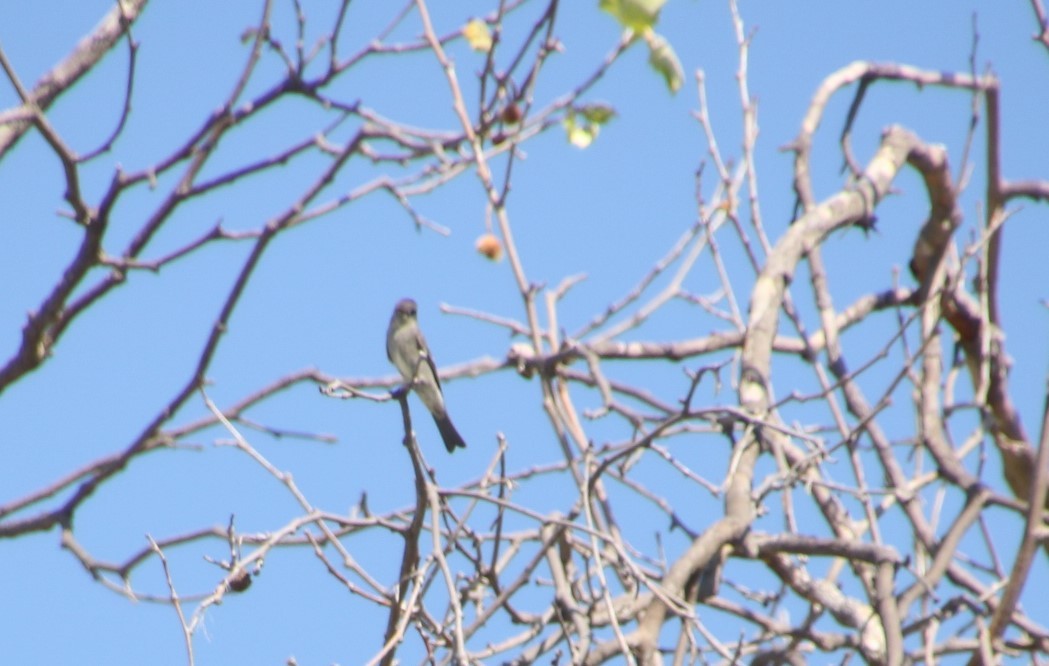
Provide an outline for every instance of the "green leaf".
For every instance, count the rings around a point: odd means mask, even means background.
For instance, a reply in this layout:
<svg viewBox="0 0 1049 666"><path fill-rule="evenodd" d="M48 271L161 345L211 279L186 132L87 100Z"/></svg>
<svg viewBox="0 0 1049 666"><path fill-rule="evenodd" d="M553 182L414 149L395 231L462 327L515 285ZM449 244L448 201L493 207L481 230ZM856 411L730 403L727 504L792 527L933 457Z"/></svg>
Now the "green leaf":
<svg viewBox="0 0 1049 666"><path fill-rule="evenodd" d="M607 123L617 115L615 110L611 105L600 103L583 105L576 110L589 122L598 125L602 125Z"/></svg>
<svg viewBox="0 0 1049 666"><path fill-rule="evenodd" d="M656 71L662 75L670 92L675 93L680 89L684 81L684 74L682 66L673 48L665 38L653 32L649 32L644 35L650 50L649 63Z"/></svg>
<svg viewBox="0 0 1049 666"><path fill-rule="evenodd" d="M596 103L586 105L569 110L564 120L564 124L568 141L573 145L581 149L589 147L597 137L600 132L601 127L615 117L616 113L613 107L606 104Z"/></svg>
<svg viewBox="0 0 1049 666"><path fill-rule="evenodd" d="M659 13L666 0L600 0L599 7L610 14L625 28L630 29L638 33L642 33L651 28L657 23Z"/></svg>

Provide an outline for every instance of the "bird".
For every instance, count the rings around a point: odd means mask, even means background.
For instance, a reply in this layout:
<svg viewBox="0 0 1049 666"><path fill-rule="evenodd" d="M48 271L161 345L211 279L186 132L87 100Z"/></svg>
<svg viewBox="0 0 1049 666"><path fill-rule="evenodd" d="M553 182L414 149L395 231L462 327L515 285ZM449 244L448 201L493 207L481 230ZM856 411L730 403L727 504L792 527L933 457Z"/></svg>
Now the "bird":
<svg viewBox="0 0 1049 666"><path fill-rule="evenodd" d="M434 361L417 321L417 303L409 298L403 298L396 305L387 331L386 346L388 358L397 369L406 382L406 387L414 391L431 414L449 453L453 453L456 448L466 448L465 442L454 426L448 414Z"/></svg>

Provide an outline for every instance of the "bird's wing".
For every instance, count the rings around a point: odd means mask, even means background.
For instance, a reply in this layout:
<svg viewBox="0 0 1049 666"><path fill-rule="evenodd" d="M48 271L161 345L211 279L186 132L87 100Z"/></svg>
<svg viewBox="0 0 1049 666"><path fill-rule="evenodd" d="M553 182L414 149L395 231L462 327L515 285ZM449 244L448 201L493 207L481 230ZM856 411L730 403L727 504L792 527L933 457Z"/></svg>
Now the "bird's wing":
<svg viewBox="0 0 1049 666"><path fill-rule="evenodd" d="M427 343L420 329L416 336L416 342L419 352L424 358L434 378L436 384L439 391L441 390L440 382L435 364L432 355L429 350Z"/></svg>

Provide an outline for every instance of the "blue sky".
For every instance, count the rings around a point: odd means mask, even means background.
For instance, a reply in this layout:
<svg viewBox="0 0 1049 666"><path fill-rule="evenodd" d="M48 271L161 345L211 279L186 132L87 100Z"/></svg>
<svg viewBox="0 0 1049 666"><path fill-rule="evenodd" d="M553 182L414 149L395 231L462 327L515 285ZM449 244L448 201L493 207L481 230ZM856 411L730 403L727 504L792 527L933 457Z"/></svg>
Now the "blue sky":
<svg viewBox="0 0 1049 666"><path fill-rule="evenodd" d="M484 228L485 200L474 176L469 174L414 202L420 212L452 233L420 232L392 197L376 194L283 235L264 256L209 372L211 398L225 406L275 379L310 366L344 378L391 376L382 343L390 311L399 297L412 296L439 365L505 357L511 341L504 330L467 317L442 315L443 304L521 320L524 316L507 262L488 263L472 247ZM683 90L670 96L639 47L626 54L585 98L614 105L618 114L587 151L571 147L557 128L523 146L507 208L529 280L552 289L569 275L588 274L563 302L560 325L573 332L627 292L695 220L696 169L708 154L698 122L694 71L705 70L711 115L724 156L739 160L740 130L736 47L725 1L669 0L657 28L675 47L686 72ZM752 36L748 87L759 104L758 167L767 232L775 240L792 218L791 157L778 149L794 137L811 96L826 75L855 60L895 61L931 70L968 71L974 12L979 30L977 69L991 68L1002 81L1002 154L1006 178L1047 178L1049 53L1029 38L1037 26L1026 2L743 2L741 10ZM0 405L0 503L7 503L128 444L183 383L251 246L232 241L204 249L154 275L141 272L75 322L45 366L5 392ZM176 619L170 607L129 601L90 580L53 531L0 543L1 642L10 663L186 663ZM225 433L213 428L192 441L198 450L160 451L138 459L80 508L76 518L77 536L101 560L120 561L155 539L224 523L233 512L242 532L273 530L300 512L274 480L230 448L212 446ZM191 2L150 4L133 31L141 45L129 126L115 146L83 171L88 200L97 201L118 166L136 172L165 155L219 105L248 55L240 35L260 14L254 3ZM383 617L363 613L305 549L275 550L252 590L213 609L195 642L198 663L357 663L375 650ZM365 491L375 512L406 505L411 499L410 469L399 444L400 420L392 404L328 400L304 384L251 411L249 417L271 426L333 435L337 445L249 435L276 467L289 470L315 507L345 514ZM0 353L5 361L19 344L22 323L63 269L79 240L79 230L64 217L60 165L32 134L0 163L0 282ZM521 467L561 458L541 409L538 386L505 372L446 384L447 398L470 449L448 459L418 403L412 403L421 444L446 486L476 478L489 462L499 431L511 441L511 460ZM1045 206L1018 204L1006 230L1001 293L1015 398L1030 436L1036 437L1049 359L1046 341L1044 251L1049 245ZM867 237L853 230L832 239L825 252L839 305L890 285L893 266L903 276L925 199L917 178L908 173L896 182L904 196L879 209L879 232ZM398 121L433 128L455 128L445 81L431 54L417 53L372 61L338 82L331 93L358 100ZM145 253L159 257L221 221L232 231L258 228L316 176L324 161L310 158L189 204ZM881 83L871 90L853 134L857 153L865 160L884 127L896 122L949 149L956 174L972 101L966 93ZM93 27L111 2L29 3L0 26L0 43L24 82L31 85ZM563 2L557 32L564 51L552 56L535 93L539 108L583 79L617 43L621 29L592 2ZM70 145L85 153L111 132L120 111L127 64L126 49L120 47L47 114ZM294 104L268 112L224 142L203 178L314 134L323 121L318 110ZM839 95L829 107L813 159L816 196L827 197L843 185L835 140L851 96ZM155 191L138 190L120 203L105 247L116 253L172 184L162 177ZM206 591L217 579L197 546L170 554L180 591ZM352 2L346 51L358 48L390 19L391 3ZM679 368L616 367L616 371L674 397ZM483 2L431 7L439 34L489 10ZM470 101L482 57L459 42L449 47ZM682 308L672 308L634 335L642 339L681 335ZM347 191L376 175L373 165L357 160L339 175L332 192ZM983 184L979 170L965 195L966 241L977 227ZM309 44L328 25L334 3L306 3ZM787 362L773 368L776 391L812 390L812 378L795 376ZM517 499L545 512L565 505L563 495L524 488ZM292 3L277 3L273 21L284 44L294 42ZM395 540L384 534L359 560L382 571ZM280 75L280 62L270 54L247 92L250 99ZM134 580L143 590L166 592L158 567L147 567ZM708 266L701 266L687 285L701 295L717 288ZM730 267L742 307L753 275L740 264ZM178 426L206 415L201 400L193 400L172 422ZM623 437L623 430L596 422L594 439ZM720 445L709 475L717 482L725 471ZM698 335L720 328L717 319L695 319ZM14 91L0 84L0 109L12 107ZM223 558L221 542L208 542L202 553ZM413 18L393 38L419 34ZM404 663L419 661L418 645L403 651ZM642 530L647 513L622 518ZM702 185L708 196L715 179L709 166ZM1035 564L1040 581L1049 579L1044 560ZM600 404L591 394L579 397L582 407ZM850 339L856 350L878 342ZM508 39L521 34L510 18Z"/></svg>

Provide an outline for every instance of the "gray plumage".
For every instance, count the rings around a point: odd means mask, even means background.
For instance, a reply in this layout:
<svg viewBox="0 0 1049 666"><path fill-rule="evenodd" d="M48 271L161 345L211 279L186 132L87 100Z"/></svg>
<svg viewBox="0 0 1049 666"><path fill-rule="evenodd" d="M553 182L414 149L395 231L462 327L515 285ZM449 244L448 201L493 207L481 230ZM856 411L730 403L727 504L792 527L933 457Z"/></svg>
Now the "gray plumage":
<svg viewBox="0 0 1049 666"><path fill-rule="evenodd" d="M436 368L427 344L417 322L417 305L414 300L406 298L397 303L387 331L387 356L432 415L446 447L450 453L460 447L465 448L466 444L453 425L447 412Z"/></svg>

